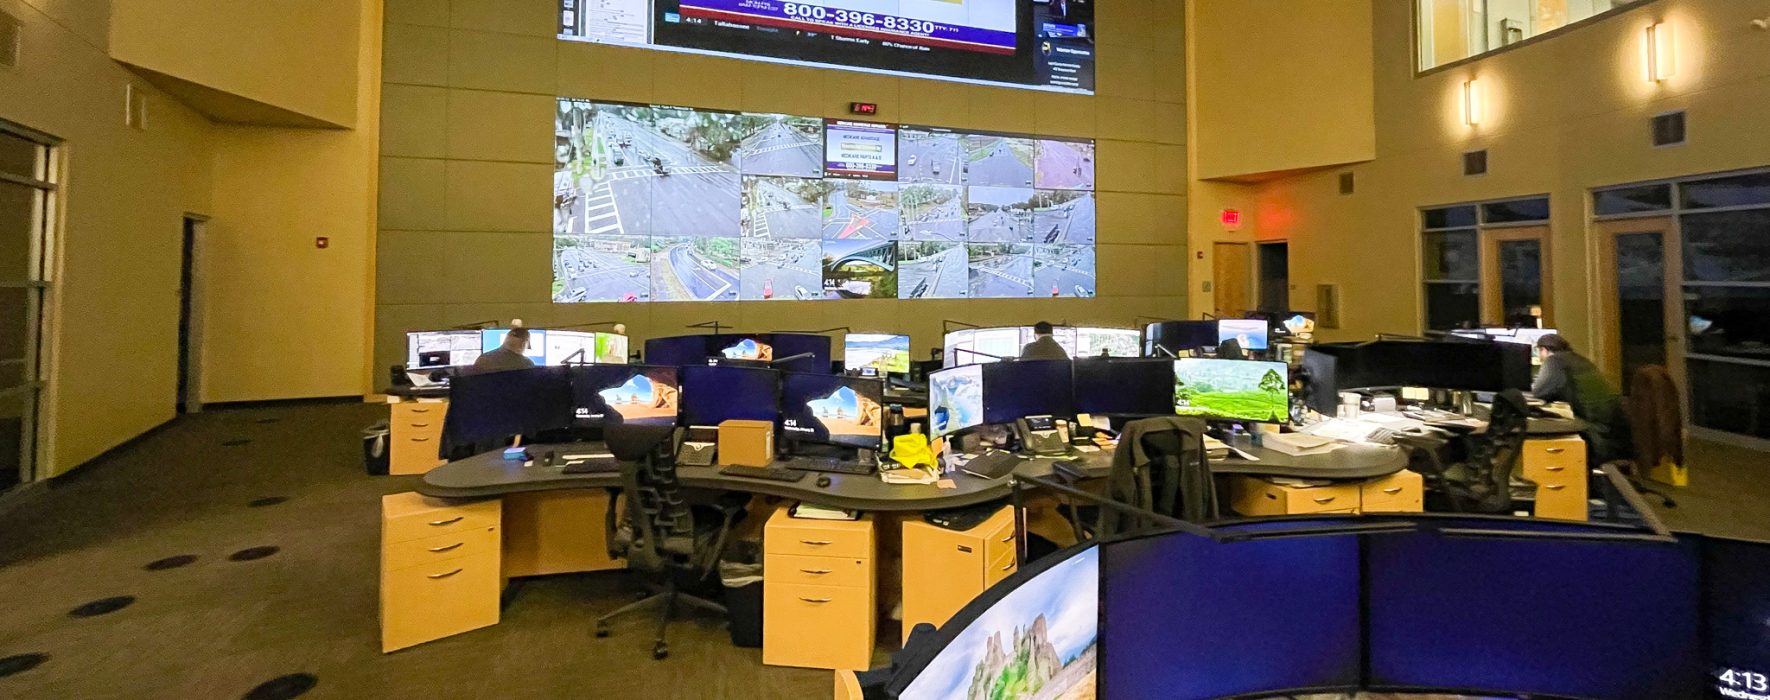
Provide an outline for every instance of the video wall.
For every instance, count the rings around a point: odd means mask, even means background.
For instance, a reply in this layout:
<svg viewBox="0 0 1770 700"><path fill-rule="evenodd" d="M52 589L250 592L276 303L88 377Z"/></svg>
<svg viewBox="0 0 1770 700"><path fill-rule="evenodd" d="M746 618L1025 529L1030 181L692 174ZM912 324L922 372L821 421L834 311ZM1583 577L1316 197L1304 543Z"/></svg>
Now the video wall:
<svg viewBox="0 0 1770 700"><path fill-rule="evenodd" d="M778 62L947 79L1088 94L1094 92L1095 30L1093 0L560 0L560 39L730 56Z"/></svg>
<svg viewBox="0 0 1770 700"><path fill-rule="evenodd" d="M844 121L776 114L743 113L560 98L557 111L552 299L557 303L668 301L754 301L869 298L944 299L1092 297L1095 293L1094 145L1093 141Z"/></svg>

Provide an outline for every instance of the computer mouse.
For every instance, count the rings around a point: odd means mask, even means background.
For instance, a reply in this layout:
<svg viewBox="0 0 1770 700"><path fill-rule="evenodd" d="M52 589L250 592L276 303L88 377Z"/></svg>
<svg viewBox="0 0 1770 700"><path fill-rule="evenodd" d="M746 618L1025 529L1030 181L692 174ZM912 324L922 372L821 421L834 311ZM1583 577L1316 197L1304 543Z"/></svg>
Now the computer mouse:
<svg viewBox="0 0 1770 700"><path fill-rule="evenodd" d="M826 475L820 475L815 482L818 487L828 487L832 482L830 476Z"/></svg>

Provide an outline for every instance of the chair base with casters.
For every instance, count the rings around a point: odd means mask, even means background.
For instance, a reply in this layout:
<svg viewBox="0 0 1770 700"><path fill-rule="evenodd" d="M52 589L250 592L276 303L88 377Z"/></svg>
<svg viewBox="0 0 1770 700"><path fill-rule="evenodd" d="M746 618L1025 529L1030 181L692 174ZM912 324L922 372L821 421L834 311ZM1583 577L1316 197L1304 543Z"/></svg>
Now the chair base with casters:
<svg viewBox="0 0 1770 700"><path fill-rule="evenodd" d="M676 618L678 604L722 616L727 615L728 611L724 606L694 595L681 592L675 581L669 581L661 585L648 584L649 596L598 617L595 623L595 636L601 639L610 635L609 621L626 614L646 610L655 606L659 607L657 616L652 657L657 660L667 658L669 652L666 634L669 623Z"/></svg>

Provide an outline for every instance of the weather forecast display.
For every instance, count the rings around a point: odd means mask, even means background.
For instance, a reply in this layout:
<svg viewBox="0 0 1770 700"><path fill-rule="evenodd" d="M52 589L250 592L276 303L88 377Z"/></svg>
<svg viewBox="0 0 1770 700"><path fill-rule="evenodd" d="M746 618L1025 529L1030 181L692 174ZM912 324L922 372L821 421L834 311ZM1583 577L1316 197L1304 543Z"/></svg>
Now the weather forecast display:
<svg viewBox="0 0 1770 700"><path fill-rule="evenodd" d="M1089 94L1094 91L1095 33L1092 0L561 0L559 38L700 53L737 56L761 60Z"/></svg>
<svg viewBox="0 0 1770 700"><path fill-rule="evenodd" d="M741 113L560 98L557 112L552 299L558 303L666 301L753 301L876 298L918 299L1091 297L1095 292L1094 142L841 121L777 114Z"/></svg>

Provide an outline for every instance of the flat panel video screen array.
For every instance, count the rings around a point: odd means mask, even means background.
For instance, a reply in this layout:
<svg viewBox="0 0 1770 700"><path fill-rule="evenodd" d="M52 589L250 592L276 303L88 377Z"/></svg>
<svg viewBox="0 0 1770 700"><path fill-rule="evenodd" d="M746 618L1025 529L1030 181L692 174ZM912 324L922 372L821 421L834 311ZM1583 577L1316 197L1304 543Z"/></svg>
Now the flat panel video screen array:
<svg viewBox="0 0 1770 700"><path fill-rule="evenodd" d="M560 0L560 39L749 58L760 60L1086 94L1093 93L1095 26L1092 0Z"/></svg>
<svg viewBox="0 0 1770 700"><path fill-rule="evenodd" d="M729 112L560 98L557 111L552 300L557 303L669 301L753 301L870 298L937 299L1092 297L1095 293L1094 142L853 122L786 115Z"/></svg>

